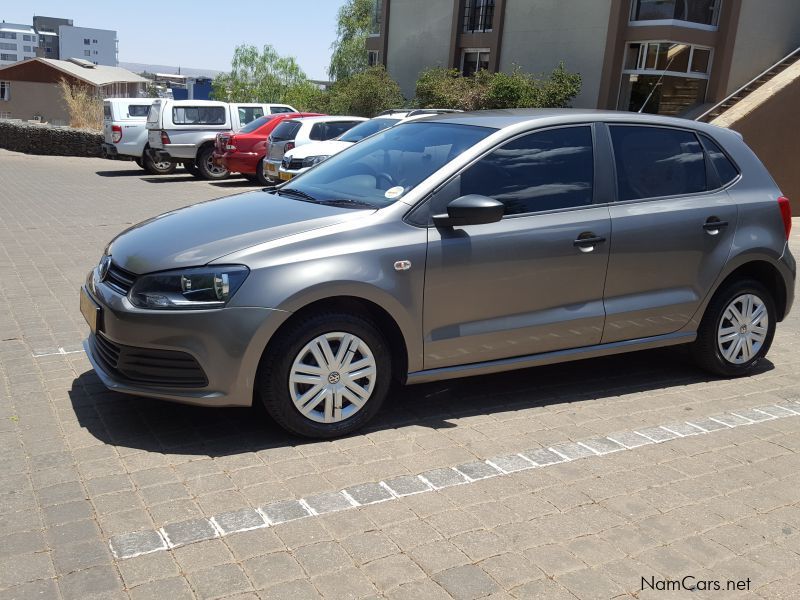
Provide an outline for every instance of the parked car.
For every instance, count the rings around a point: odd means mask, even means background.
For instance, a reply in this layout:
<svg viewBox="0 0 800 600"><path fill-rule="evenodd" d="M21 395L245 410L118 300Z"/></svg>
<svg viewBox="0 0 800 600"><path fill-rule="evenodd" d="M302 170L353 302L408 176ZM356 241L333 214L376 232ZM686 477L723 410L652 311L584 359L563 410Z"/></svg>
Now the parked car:
<svg viewBox="0 0 800 600"><path fill-rule="evenodd" d="M172 161L166 161L154 162L147 152L149 146L146 125L147 116L152 100L147 98L108 98L103 101L103 114L104 142L101 147L102 156L107 159L120 160L133 160L142 168L150 174L168 174L175 171L177 165Z"/></svg>
<svg viewBox="0 0 800 600"><path fill-rule="evenodd" d="M291 106L254 103L227 103L214 101L157 99L152 103L147 120L148 139L150 147L148 153L153 161L170 161L181 162L193 175L207 179L224 179L229 175L226 169L214 163L213 154L217 133L236 131L263 115L284 113L288 110L296 112Z"/></svg>
<svg viewBox="0 0 800 600"><path fill-rule="evenodd" d="M321 116L287 120L278 125L268 139L267 155L263 163L264 167L264 178L272 181L292 178L287 174L280 174L279 170L284 157L285 153L297 147L319 141L330 140L335 138L367 119L362 117L346 116Z"/></svg>
<svg viewBox="0 0 800 600"><path fill-rule="evenodd" d="M789 202L738 133L703 123L644 114L561 109L493 111L433 116L391 127L347 149L281 186L189 206L135 226L116 237L86 279L80 305L92 331L84 348L103 384L121 392L211 406L245 406L260 400L277 423L295 434L324 438L347 434L368 423L384 402L393 379L409 384L496 372L685 343L698 364L718 377L748 375L769 351L778 322L785 318L793 304L796 268L788 243L792 222Z"/></svg>
<svg viewBox="0 0 800 600"><path fill-rule="evenodd" d="M418 109L406 110L389 110L382 113L378 116L355 126L336 138L324 141L320 141L301 145L285 153L279 171L279 178L285 180L290 179L343 150L371 135L390 127L406 121L421 118L428 115L461 112L453 109Z"/></svg>
<svg viewBox="0 0 800 600"><path fill-rule="evenodd" d="M223 167L231 173L242 173L246 178L264 185L270 183L264 176L263 160L266 154L267 140L270 134L278 124L287 119L302 117L321 116L317 113L285 113L265 115L258 118L236 132L217 133L213 157L216 164Z"/></svg>

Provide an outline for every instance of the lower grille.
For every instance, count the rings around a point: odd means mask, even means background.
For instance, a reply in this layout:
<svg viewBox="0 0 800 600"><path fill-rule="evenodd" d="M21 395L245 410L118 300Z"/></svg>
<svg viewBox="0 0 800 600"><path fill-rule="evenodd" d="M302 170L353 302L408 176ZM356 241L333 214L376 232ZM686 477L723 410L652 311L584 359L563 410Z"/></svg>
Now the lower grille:
<svg viewBox="0 0 800 600"><path fill-rule="evenodd" d="M135 383L171 387L205 387L208 383L207 378L202 368L192 356L184 352L152 349L118 345L107 338L100 332L92 337L95 357L107 371L121 378Z"/></svg>

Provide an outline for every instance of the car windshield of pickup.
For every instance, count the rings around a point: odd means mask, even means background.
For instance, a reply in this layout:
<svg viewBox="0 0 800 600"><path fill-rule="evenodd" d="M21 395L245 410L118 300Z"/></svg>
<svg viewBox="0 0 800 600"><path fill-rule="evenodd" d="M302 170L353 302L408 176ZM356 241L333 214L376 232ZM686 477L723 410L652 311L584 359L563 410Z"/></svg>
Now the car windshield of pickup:
<svg viewBox="0 0 800 600"><path fill-rule="evenodd" d="M386 129L330 158L280 188L277 192L323 203L350 203L354 206L381 208L391 205L428 177L472 146L493 133L496 129L447 123L413 122Z"/></svg>

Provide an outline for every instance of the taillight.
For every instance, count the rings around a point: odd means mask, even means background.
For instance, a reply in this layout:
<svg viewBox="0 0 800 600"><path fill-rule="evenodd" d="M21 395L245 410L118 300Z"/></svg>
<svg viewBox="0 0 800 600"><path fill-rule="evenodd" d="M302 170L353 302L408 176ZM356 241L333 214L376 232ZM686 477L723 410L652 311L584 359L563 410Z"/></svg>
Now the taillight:
<svg viewBox="0 0 800 600"><path fill-rule="evenodd" d="M166 131L165 130L161 130L160 134L161 140L162 145L166 145L171 143L168 135Z"/></svg>
<svg viewBox="0 0 800 600"><path fill-rule="evenodd" d="M118 125L112 125L112 142L116 144L122 139L122 127Z"/></svg>
<svg viewBox="0 0 800 600"><path fill-rule="evenodd" d="M287 152L294 149L295 147L295 143L292 141L288 142L287 142L284 147L284 152Z"/></svg>
<svg viewBox="0 0 800 600"><path fill-rule="evenodd" d="M234 143L235 141L235 136L231 136L226 140L223 137L223 141L227 141L226 142L224 146L225 150L230 151L235 151L236 147Z"/></svg>
<svg viewBox="0 0 800 600"><path fill-rule="evenodd" d="M778 203L783 221L785 230L786 239L788 240L790 236L792 225L792 218L790 202L787 197L782 196L778 198Z"/></svg>

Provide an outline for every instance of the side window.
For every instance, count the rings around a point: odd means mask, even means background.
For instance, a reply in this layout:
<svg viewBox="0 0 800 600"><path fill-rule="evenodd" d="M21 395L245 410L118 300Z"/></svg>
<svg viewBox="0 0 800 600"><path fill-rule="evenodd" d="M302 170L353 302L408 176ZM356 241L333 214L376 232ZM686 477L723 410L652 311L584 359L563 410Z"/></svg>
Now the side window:
<svg viewBox="0 0 800 600"><path fill-rule="evenodd" d="M638 126L617 126L611 125L610 129L615 158L618 183L618 200L628 200L697 193L707 190L706 170L704 154L695 134L689 131L660 127Z"/></svg>
<svg viewBox="0 0 800 600"><path fill-rule="evenodd" d="M146 117L149 111L150 105L136 105L132 104L128 106L128 115L131 117Z"/></svg>
<svg viewBox="0 0 800 600"><path fill-rule="evenodd" d="M461 195L476 194L492 197L505 204L505 214L509 215L588 205L592 203L593 183L593 156L591 127L587 126L576 126L542 131L521 137L502 146L466 170L461 176Z"/></svg>
<svg viewBox="0 0 800 600"><path fill-rule="evenodd" d="M106 102L105 102L103 107L104 115L104 119L107 120L112 120L112 108L110 103Z"/></svg>
<svg viewBox="0 0 800 600"><path fill-rule="evenodd" d="M325 135L326 140L335 138L339 136L355 126L359 122L332 122L327 124Z"/></svg>
<svg viewBox="0 0 800 600"><path fill-rule="evenodd" d="M718 145L708 137L701 134L700 137L704 148L718 174L721 186L725 186L735 179L739 174L737 169L731 161Z"/></svg>
<svg viewBox="0 0 800 600"><path fill-rule="evenodd" d="M288 113L295 112L292 110L288 107L277 106L273 106L270 110L271 114L275 114Z"/></svg>
<svg viewBox="0 0 800 600"><path fill-rule="evenodd" d="M186 124L221 125L225 124L225 108L220 106L182 106L180 107L173 107L172 118L174 124Z"/></svg>
<svg viewBox="0 0 800 600"><path fill-rule="evenodd" d="M239 123L243 126L247 124L264 115L264 110L260 107L239 107L238 110L239 119Z"/></svg>
<svg viewBox="0 0 800 600"><path fill-rule="evenodd" d="M326 125L325 123L317 123L312 126L309 136L310 140L320 141L329 139L325 137Z"/></svg>

